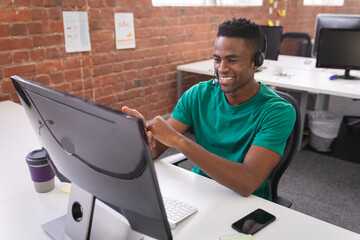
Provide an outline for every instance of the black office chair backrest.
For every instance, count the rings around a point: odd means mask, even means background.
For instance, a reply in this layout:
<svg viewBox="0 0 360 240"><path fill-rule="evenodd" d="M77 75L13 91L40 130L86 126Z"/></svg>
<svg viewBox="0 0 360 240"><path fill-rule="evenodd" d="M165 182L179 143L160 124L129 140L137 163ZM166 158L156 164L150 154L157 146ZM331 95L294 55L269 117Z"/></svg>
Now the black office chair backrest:
<svg viewBox="0 0 360 240"><path fill-rule="evenodd" d="M302 32L287 32L282 34L281 41L280 50L280 54L297 56L310 57L311 57L311 52L312 46L311 39L309 35L309 34Z"/></svg>
<svg viewBox="0 0 360 240"><path fill-rule="evenodd" d="M278 163L273 170L269 178L269 184L271 192L272 201L281 205L289 207L293 204L288 199L278 196L278 185L281 177L290 164L297 150L297 147L299 143L300 132L301 126L301 121L299 107L297 101L290 95L286 93L274 90L278 95L289 102L295 109L296 113L296 120L292 131L290 135L287 140L283 155Z"/></svg>

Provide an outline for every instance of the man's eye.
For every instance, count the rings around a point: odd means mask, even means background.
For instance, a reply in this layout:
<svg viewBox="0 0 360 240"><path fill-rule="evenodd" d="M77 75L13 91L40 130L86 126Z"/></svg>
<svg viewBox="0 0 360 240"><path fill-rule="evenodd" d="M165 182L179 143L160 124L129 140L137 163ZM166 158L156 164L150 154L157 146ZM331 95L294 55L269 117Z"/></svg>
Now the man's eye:
<svg viewBox="0 0 360 240"><path fill-rule="evenodd" d="M231 63L235 63L237 61L233 59L229 59L230 64Z"/></svg>
<svg viewBox="0 0 360 240"><path fill-rule="evenodd" d="M218 63L222 60L216 58L214 58L214 62Z"/></svg>

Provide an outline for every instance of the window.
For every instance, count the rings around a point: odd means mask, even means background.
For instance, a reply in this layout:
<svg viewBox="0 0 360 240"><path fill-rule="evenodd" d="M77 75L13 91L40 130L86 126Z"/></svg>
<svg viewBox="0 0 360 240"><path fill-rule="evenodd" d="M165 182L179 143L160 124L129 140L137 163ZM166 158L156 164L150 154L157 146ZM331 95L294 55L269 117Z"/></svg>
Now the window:
<svg viewBox="0 0 360 240"><path fill-rule="evenodd" d="M304 0L304 5L307 6L343 6L344 4L344 0Z"/></svg>
<svg viewBox="0 0 360 240"><path fill-rule="evenodd" d="M153 6L157 7L166 6L237 6L241 7L252 6L262 6L263 0L152 0L152 2Z"/></svg>

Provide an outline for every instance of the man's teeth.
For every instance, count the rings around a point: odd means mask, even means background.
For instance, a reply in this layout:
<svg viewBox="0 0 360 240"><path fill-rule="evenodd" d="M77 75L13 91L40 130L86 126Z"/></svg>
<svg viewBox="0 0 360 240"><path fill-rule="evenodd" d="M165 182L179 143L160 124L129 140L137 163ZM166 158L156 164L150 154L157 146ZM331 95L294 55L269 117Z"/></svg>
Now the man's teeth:
<svg viewBox="0 0 360 240"><path fill-rule="evenodd" d="M228 81L229 81L233 78L231 77L221 77L220 80L225 82Z"/></svg>

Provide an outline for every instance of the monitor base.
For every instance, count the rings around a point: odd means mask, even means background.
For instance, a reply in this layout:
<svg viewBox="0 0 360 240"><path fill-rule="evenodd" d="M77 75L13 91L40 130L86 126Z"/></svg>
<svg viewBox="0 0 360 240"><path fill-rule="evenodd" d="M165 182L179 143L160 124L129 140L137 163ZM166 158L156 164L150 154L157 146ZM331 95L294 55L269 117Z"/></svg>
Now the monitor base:
<svg viewBox="0 0 360 240"><path fill-rule="evenodd" d="M138 240L145 239L143 235L137 232L132 230L129 226L102 208L100 207L96 207L94 217L93 224L90 236L90 239L125 239ZM42 225L42 228L54 239L71 240L71 238L65 233L65 229L66 215L63 216Z"/></svg>
<svg viewBox="0 0 360 240"><path fill-rule="evenodd" d="M340 76L336 76L336 79L340 79L351 80L360 80L360 77L351 76L350 74L350 70L348 69L346 69L345 72L345 74Z"/></svg>
<svg viewBox="0 0 360 240"><path fill-rule="evenodd" d="M353 80L360 80L360 77L350 76L343 75L341 76L337 76L336 79Z"/></svg>
<svg viewBox="0 0 360 240"><path fill-rule="evenodd" d="M99 206L99 204L95 204L95 200L93 196L74 184L72 183L68 206L68 214L58 218L42 225L42 227L52 238L57 240L59 239L63 240L78 239L124 239L139 240L144 238L143 235L131 229L131 227L120 218L105 209L106 206Z"/></svg>

